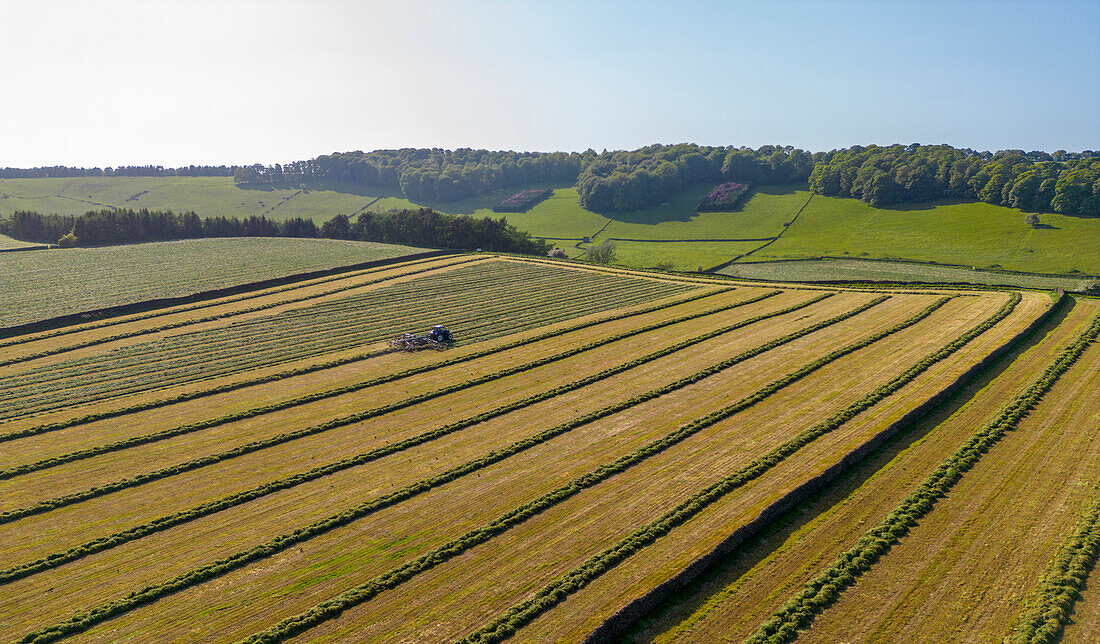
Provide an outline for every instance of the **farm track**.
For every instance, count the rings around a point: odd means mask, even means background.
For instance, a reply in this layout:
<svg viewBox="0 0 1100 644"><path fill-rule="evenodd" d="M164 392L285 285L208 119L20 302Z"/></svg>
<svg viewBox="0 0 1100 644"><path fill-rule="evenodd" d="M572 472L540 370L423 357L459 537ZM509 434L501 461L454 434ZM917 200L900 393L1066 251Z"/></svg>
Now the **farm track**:
<svg viewBox="0 0 1100 644"><path fill-rule="evenodd" d="M631 636L634 640L663 642L680 641L710 642L725 638L735 642L745 638L785 599L842 552L871 524L879 520L979 426L986 423L1004 401L1013 398L1024 384L1038 375L1082 330L1093 312L1077 306L1063 319L1057 317L1039 332L1039 339L1005 357L1003 369L986 375L957 394L958 403L920 422L892 445L875 454L820 495L776 523L758 539L747 543L718 566L717 570L664 613L656 613L654 623Z"/></svg>
<svg viewBox="0 0 1100 644"><path fill-rule="evenodd" d="M227 424L231 421L262 416L263 431L272 434L281 429L290 429L304 417L316 420L328 418L322 425L331 428L360 421L411 406L444 394L462 390L486 382L493 382L495 387L501 387L500 378L581 356L580 365L563 367L570 373L578 373L590 368L583 363L592 359L585 353L625 339L627 346L648 340L634 336L677 324L692 322L684 332L694 327L705 330L707 324L721 323L721 317L711 318L717 314L753 304L778 295L777 290L746 298L739 298L731 302L715 303L701 311L692 311L666 319L661 319L621 332L569 347L560 352L537 356L534 361L522 362L502 370L499 364L487 365L494 369L481 374L481 365L464 362L460 368L446 370L444 366L434 371L426 384L430 387L417 391L415 381L402 381L399 391L363 391L392 379L386 377L370 379L360 384L347 386L240 412L233 416L180 426L105 444L0 471L0 479L7 479L31 472L98 455L148 444ZM389 404L364 412L362 406L395 394L404 396ZM187 453L185 445L170 445L160 448L170 452L170 458L176 459ZM129 452L123 458L134 459L145 467L154 462L148 455ZM288 408L291 426L278 424L279 417L273 413ZM233 436L220 430L215 439L218 446L224 447ZM342 419L334 414L341 410L356 412ZM105 470L118 473L116 466L106 466ZM351 392L358 394L354 399L344 401ZM722 334L712 329L706 335L716 336ZM49 441L49 446L58 447L57 439ZM438 383L452 382L440 390ZM614 347L608 351L614 354L622 348ZM322 405L303 406L322 400ZM255 438L256 434L253 428L247 436ZM416 392L410 399L410 391Z"/></svg>
<svg viewBox="0 0 1100 644"><path fill-rule="evenodd" d="M905 550L906 538L924 517L928 515L968 472L1009 433L1015 431L1020 423L1082 355L1100 332L1100 317L1096 317L1085 332L1068 348L1033 382L992 420L977 431L881 522L858 539L854 545L811 581L759 628L749 641L789 641L797 637L799 628L807 626L825 610L844 598L841 594L848 588L861 581L865 572L878 570L876 564L893 553L894 546L900 543L900 550Z"/></svg>
<svg viewBox="0 0 1100 644"><path fill-rule="evenodd" d="M673 434L687 434L641 464L581 492L575 498L535 518L468 554L441 565L405 587L347 612L339 621L356 629L370 623L368 634L402 637L417 628L445 628L440 637L454 637L488 619L515 599L529 596L533 584L544 583L582 561L586 554L627 534L622 543L639 544L639 531L632 529L682 496L690 495L705 478L722 474L701 464L697 472L692 459L695 455L707 460L707 452L727 450L728 456L715 455L717 461L736 462L764 451L767 455L752 462L750 479L783 461L768 444L797 430L799 413L809 423L820 416L819 406L804 400L801 408L772 419L772 436L756 441L753 434L739 438L743 448L725 447L734 436L723 428L735 423L756 428L759 416L772 416L788 397L798 398L798 389L810 388L814 392L831 392L826 409L836 410L861 391L853 391L847 378L854 355L832 364L815 362L791 374L795 384L786 383L767 407L744 406L742 401L692 423ZM919 327L901 331L884 345L874 344L863 351L904 363L905 351L918 351L912 340ZM316 625L331 605L356 605L366 584L302 615L305 625ZM547 608L565 597L555 588L523 605ZM438 611L452 601L469 608L467 616L448 615L445 626L438 621ZM680 455L679 463L692 462L693 468L661 467ZM342 627L335 625L311 636L329 636ZM924 334L938 326L934 318L923 323ZM572 526L568 532L554 529L563 523ZM506 559L500 559L501 548L511 552ZM486 569L485 560L495 557L495 564ZM519 568L530 571L513 578ZM895 367L883 365L882 370L888 372ZM800 374L821 370L809 377ZM593 571L587 563L580 570ZM265 634L273 634L280 627L274 627ZM938 334L950 331L939 326ZM473 567L482 572L471 575ZM839 411L842 418L851 412Z"/></svg>
<svg viewBox="0 0 1100 644"><path fill-rule="evenodd" d="M1096 497L1100 468L1100 419L1088 403L1100 387L1100 345L1093 344L1042 398L1042 402L1008 434L995 443L935 507L850 587L799 639L829 642L852 638L876 641L899 641L920 635L942 640L957 639L963 632L978 639L999 639L1008 634L1012 621L1043 577L1060 544L1070 539L1082 512Z"/></svg>
<svg viewBox="0 0 1100 644"><path fill-rule="evenodd" d="M338 440L326 437L311 440L307 449L300 449L301 443L286 446L275 452L251 457L250 461L242 465L235 463L227 463L228 472L237 471L234 477L239 478L244 477L243 483L253 480L257 471L262 472L277 470L285 470L291 463L300 462L302 467L306 468L316 465L315 459L317 455L329 455L333 458L337 458L342 454L346 456L350 448L345 446L350 444L352 449L361 449L366 445L361 437L368 427L360 424L342 431L337 438L346 435L349 440ZM401 438L402 434L415 436L412 429L405 430L401 433L395 433L390 427L396 426L401 427L403 420L390 418L373 421L373 425L379 425L383 433L372 436L373 441L391 441ZM219 475L217 471L213 472L208 471L204 473L197 473L195 487L199 487L202 480L213 477L213 481L204 486L212 489L206 493L223 494L230 480L225 478L228 474ZM435 410L420 411L413 409L410 413L415 416L409 421L409 426L414 428L423 423L423 419L417 420L415 413L428 418L433 422L437 422L448 415L453 416L457 415L461 410L446 411L442 416ZM739 322L733 322L743 326L750 324L749 320L760 320L772 318L782 313L778 310L766 311L760 315L748 317ZM527 389L533 390L536 398L540 397L545 392L538 379L529 383ZM758 329L747 338L744 342L751 342L763 332L765 337L774 337L774 333L765 329ZM597 396L580 396L585 405L599 405L601 398ZM164 507L162 503L154 501L149 510L151 512L163 511ZM57 519L57 513L53 512L49 517L43 517L42 521L47 525ZM606 359L613 360L612 365L622 359L612 352ZM805 298L802 302L787 307L796 309L806 305ZM174 484L170 481L161 486L170 491ZM136 502L130 502L128 512L133 512ZM475 402L479 400L479 396L475 395L470 398ZM677 346L673 345L666 353L671 353ZM453 403L445 401L441 405L446 407ZM181 502L177 495L173 498L173 502ZM27 548L29 543L23 542L23 548ZM107 499L106 503L115 503ZM568 368L562 371L570 372ZM824 312L830 311L827 307ZM263 462L256 461L261 458ZM521 426L520 431L525 431ZM507 426L507 420L503 423Z"/></svg>
<svg viewBox="0 0 1100 644"><path fill-rule="evenodd" d="M386 281L483 260L483 258L445 257L419 260L377 268L372 268L241 295L145 313L108 319L50 331L23 335L0 341L0 348L7 349L5 359L0 362L1 367L117 341L256 312L325 297L338 293L371 286ZM227 307L249 300L263 300L285 292L296 292L297 297L277 299L227 311L215 312L196 318L191 315L194 311ZM348 280L357 280L362 277L378 277L378 279L311 292L314 288L333 282ZM118 331L109 334L91 333L107 327L135 324L142 323L137 329ZM148 326L143 322L158 317L170 318L153 327ZM93 336L68 344L67 336L89 334ZM34 351L20 353L15 347L35 343ZM182 320L171 320L177 316L183 316ZM415 267L414 271L404 271L410 267Z"/></svg>
<svg viewBox="0 0 1100 644"><path fill-rule="evenodd" d="M640 315L711 296L720 290L708 290L667 301L665 297L653 304L595 318L590 317L566 326L548 325L551 329L534 335L519 332L520 338L472 351L450 350L441 361L421 354L408 356L401 353L370 353L347 355L323 362L194 391L186 391L171 397L130 404L125 407L94 412L61 421L26 427L0 435L0 442L22 439L98 421L126 418L120 421L132 424L142 417L134 415L147 411L154 411L151 421L161 422L170 411L166 407L189 403L183 407L202 407L199 411L205 415L208 407L220 408L216 397L223 398L271 399L273 394L258 393L264 389L275 389L276 404L288 405L303 402L303 397L286 402L285 391L306 393L295 382L308 379L310 394L324 396L324 385L332 382L324 376L335 373L342 374L342 385L355 387L363 384L363 369L375 373L388 370L391 363L418 362L417 366L379 377L395 379L493 354L508 352L507 356L525 351L525 345L540 343L563 335ZM377 362L378 370L371 369Z"/></svg>
<svg viewBox="0 0 1100 644"><path fill-rule="evenodd" d="M544 438L542 439L534 440L536 441L532 444L531 445L532 447L546 440L548 440ZM503 458L506 453L492 458L489 460L493 461L500 460L498 459ZM636 404L638 403L633 403L629 401L628 400L627 407L628 408ZM528 440L525 442L530 444L531 442L532 441ZM444 479L447 480L448 480L451 475L448 475L448 479ZM564 430L559 430L558 433L561 433L559 432ZM389 469L392 470L392 468Z"/></svg>
<svg viewBox="0 0 1100 644"><path fill-rule="evenodd" d="M205 333L185 340L181 348L179 341L162 343L157 349L163 356L175 355L174 367L166 369L157 361L150 361L149 351L138 345L131 360L139 362L120 377L113 378L114 370L95 368L99 362L120 360L117 352L103 357L90 364L73 364L70 369L85 371L87 376L65 378L49 373L24 376L21 390L7 391L7 415L12 416L96 401L200 379L209 379L259 366L265 366L353 347L386 338L411 324L429 324L438 309L427 305L402 311L400 303L392 303L393 313L383 318L379 315L374 324L359 322L354 310L312 333L294 320L278 321L287 327L274 338L252 337L248 331L231 335ZM593 312L630 305L683 291L690 287L662 287L652 282L608 284L585 290L586 282L556 283L556 291L542 291L534 298L520 276L511 284L515 292L487 301L463 302L458 295L442 297L433 304L446 307L452 299L450 325L459 337L474 342ZM545 297L556 297L558 301L548 314L536 307ZM352 324L351 338L342 341L332 328ZM31 398L16 398L18 391L47 392ZM58 388L41 382L44 377L63 384ZM300 334L293 343L286 342L294 332ZM386 297L382 291L370 303ZM198 351L188 348L189 343L199 347ZM443 289L449 285L444 281L438 288ZM208 347L219 347L213 353Z"/></svg>

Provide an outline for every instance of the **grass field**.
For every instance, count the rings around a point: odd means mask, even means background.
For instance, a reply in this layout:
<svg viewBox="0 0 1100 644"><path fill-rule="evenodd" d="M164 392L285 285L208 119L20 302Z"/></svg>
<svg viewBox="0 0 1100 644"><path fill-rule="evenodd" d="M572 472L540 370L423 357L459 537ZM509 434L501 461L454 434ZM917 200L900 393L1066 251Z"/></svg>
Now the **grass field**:
<svg viewBox="0 0 1100 644"><path fill-rule="evenodd" d="M739 211L730 213L697 213L694 207L712 186L696 185L658 206L631 213L600 214L581 208L575 188L558 184L527 186L553 189L551 197L524 213L506 215L509 222L533 235L548 238L574 256L582 252L574 247L582 238L633 240L706 240L669 246L633 241L618 255L617 264L635 267L673 266L679 269L713 268L766 243L762 241L752 246L714 240L780 238L742 261L834 257L927 261L971 267L1077 276L1100 275L1100 220L1043 214L1039 228L1026 227L1022 211L982 203L932 202L877 209L856 200L811 196L804 185L772 185L759 187ZM446 213L501 217L490 208L519 188L509 188L479 197L448 203L415 203L387 189L328 184L269 187L237 187L230 178L171 177L159 178L116 177L59 179L0 179L0 215L9 215L16 210L35 210L45 213L77 214L106 207L193 210L204 216L266 216L277 220L300 216L321 223L335 215L429 206ZM954 273L951 281L965 275Z"/></svg>
<svg viewBox="0 0 1100 644"><path fill-rule="evenodd" d="M4 235L0 235L0 250L25 247L39 246L42 245L33 243L20 241Z"/></svg>
<svg viewBox="0 0 1100 644"><path fill-rule="evenodd" d="M1078 273L1100 276L1100 220L1049 214L1040 215L1041 226L1033 230L1024 224L1025 212L983 203L932 202L877 209L856 200L815 196L800 215L797 223L775 243L751 256L753 260L804 258L845 255L859 258L928 260L949 264L1042 273Z"/></svg>
<svg viewBox="0 0 1100 644"><path fill-rule="evenodd" d="M633 640L709 641L747 637L896 507L947 458L1023 392L1034 397L1035 411L1000 423L1004 436L975 453L946 496L819 613L806 638L983 637L1023 624L1027 598L1051 595L1048 562L1080 531L1098 460L1090 457L1100 426L1085 399L1096 390L1097 349L1082 334L1099 330L1097 300L1068 300L1057 308L1048 293L859 290L746 284L481 255L421 259L12 338L0 345L0 639L27 641L499 641L577 641L631 627ZM421 331L434 322L450 326L458 343L443 352L391 353L381 340L404 330ZM1014 579L1014 593L976 608L954 603L1000 587ZM654 590L688 582L704 562L712 571L677 596ZM893 604L872 599L886 588L915 600ZM992 370L973 370L1005 347ZM969 609L974 625L949 621ZM962 387L941 406L929 402ZM933 601L935 611L909 610Z"/></svg>
<svg viewBox="0 0 1100 644"><path fill-rule="evenodd" d="M12 326L63 315L160 298L184 296L204 291L307 272L402 256L426 250L407 246L319 239L252 238L225 238L189 240L82 249L61 249L0 254L0 271L5 275L0 302L0 327Z"/></svg>
<svg viewBox="0 0 1100 644"><path fill-rule="evenodd" d="M848 259L788 260L769 262L735 263L717 271L722 274L751 279L790 281L829 281L874 282L878 281L981 284L1052 290L1058 288L1069 291L1082 291L1093 282L1093 278L1060 277L977 270L968 268L895 261Z"/></svg>

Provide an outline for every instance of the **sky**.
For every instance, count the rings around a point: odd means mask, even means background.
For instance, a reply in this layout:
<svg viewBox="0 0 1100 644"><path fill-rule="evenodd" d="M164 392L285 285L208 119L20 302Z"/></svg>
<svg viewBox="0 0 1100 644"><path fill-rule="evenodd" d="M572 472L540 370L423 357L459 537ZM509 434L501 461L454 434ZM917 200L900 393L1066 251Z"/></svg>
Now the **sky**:
<svg viewBox="0 0 1100 644"><path fill-rule="evenodd" d="M624 1L436 1L352 2L331 0L45 1L0 1L0 167L232 164L287 162L339 151L408 147L473 148L549 151L632 149L654 143L750 146L787 145L814 151L872 144L923 143L987 150L1100 150L1100 2L878 1L846 2L777 0L756 2Z"/></svg>

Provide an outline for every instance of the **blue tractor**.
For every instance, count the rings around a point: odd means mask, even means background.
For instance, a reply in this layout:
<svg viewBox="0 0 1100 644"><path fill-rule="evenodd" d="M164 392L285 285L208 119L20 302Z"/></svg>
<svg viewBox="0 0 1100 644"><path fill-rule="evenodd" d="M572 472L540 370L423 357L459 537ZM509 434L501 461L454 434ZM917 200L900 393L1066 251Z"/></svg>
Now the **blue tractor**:
<svg viewBox="0 0 1100 644"><path fill-rule="evenodd" d="M430 349L441 350L445 349L454 341L452 333L443 325L435 325L424 335L418 335L406 333L389 341L389 345L394 348L410 352L422 349Z"/></svg>

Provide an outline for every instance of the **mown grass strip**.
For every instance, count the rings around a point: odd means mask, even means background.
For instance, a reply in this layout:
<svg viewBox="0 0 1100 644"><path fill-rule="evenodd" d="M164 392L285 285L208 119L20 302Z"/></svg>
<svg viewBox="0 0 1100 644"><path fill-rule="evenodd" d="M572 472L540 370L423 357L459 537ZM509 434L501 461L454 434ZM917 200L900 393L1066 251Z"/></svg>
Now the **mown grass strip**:
<svg viewBox="0 0 1100 644"><path fill-rule="evenodd" d="M571 420L434 476L409 485L401 489L282 535L263 544L180 575L169 581L132 593L126 597L91 609L59 624L25 635L23 642L50 642L84 631L105 620L183 589L203 582L277 553L300 543L445 484L542 443L578 427L625 410L699 381L738 363L865 311L890 298L880 297L833 318L804 328L753 348L724 361L669 384ZM831 296L827 293L797 307L802 307Z"/></svg>
<svg viewBox="0 0 1100 644"><path fill-rule="evenodd" d="M0 341L0 348L82 332L164 316L193 311L199 309L230 304L246 300L269 296L288 291L316 286L330 282L353 278L387 270L399 269L456 257L456 255L440 255L407 262L400 262L343 273L323 278L309 280L305 283L298 283L225 298L214 298L218 301L204 301L188 305L172 307L168 310L159 310L131 316L124 319L113 318L80 325L78 328L66 327L36 334L32 333L18 336ZM440 264L439 269L452 264ZM453 264L460 264L466 262L460 261Z"/></svg>
<svg viewBox="0 0 1100 644"><path fill-rule="evenodd" d="M311 373L369 359L389 352L389 350L374 350L328 361L227 384L107 411L93 413L63 421L35 426L0 435L0 442L13 440L59 430L83 424L153 409L297 376ZM655 304L635 310L619 312L582 322L534 336L517 340L469 354L449 358L427 365L406 370L384 377L391 380L379 380L372 384L379 384L482 357L531 343L538 342L586 328L687 303L720 293L728 292L733 289L702 290L673 301Z"/></svg>
<svg viewBox="0 0 1100 644"><path fill-rule="evenodd" d="M287 477L180 512L158 518L130 529L78 545L64 552L52 554L38 560L0 571L0 584L8 583L169 528L286 489L420 445L471 426L584 387L617 374L625 372L699 343L761 321L798 310L814 302L808 302L715 329L676 344L581 379L446 425L404 440ZM771 292L736 304L743 306L774 296L777 292Z"/></svg>
<svg viewBox="0 0 1100 644"><path fill-rule="evenodd" d="M361 322L356 315L346 316L339 327L322 332L287 329L281 333L283 341L260 341L240 335L226 337L217 333L199 334L208 341L197 350L177 352L174 366L145 363L117 372L103 369L105 364L84 365L84 377L61 378L49 375L44 383L23 386L23 392L43 392L40 396L23 397L0 405L0 417L11 417L113 398L140 391L148 391L200 380L209 380L257 366L265 366L378 342L412 326L417 327L438 316L440 309L425 306L421 315L394 309L377 324ZM548 325L590 313L633 305L638 302L683 292L689 287L662 287L656 284L626 285L620 283L611 288L574 289L556 283L557 306L540 306L556 292L523 290L523 284L514 298L487 299L484 288L476 292L481 294L460 305L461 296L456 296L455 306L445 306L441 298L431 298L448 313L450 322L460 333L463 343L511 334L535 326ZM176 343L160 343L161 360L167 360ZM473 330L488 324L480 333ZM249 346L249 351L241 352L242 346ZM113 364L116 351L109 355Z"/></svg>
<svg viewBox="0 0 1100 644"><path fill-rule="evenodd" d="M880 332L828 354L774 381L736 402L680 427L671 433L640 448L629 454L579 477L543 496L508 512L482 528L471 531L438 547L432 551L372 579L306 611L283 621L242 641L251 644L279 642L309 629L410 579L420 573L467 551L471 548L487 541L535 515L680 442L706 428L751 406L841 357L865 347L924 319L950 299L946 297L935 302L908 319ZM782 458L769 461L758 459L761 469L756 475L775 465ZM565 598L560 589L554 589L549 595L559 601ZM883 297L867 303L869 308L888 298Z"/></svg>
<svg viewBox="0 0 1100 644"><path fill-rule="evenodd" d="M607 337L501 371L398 401L389 405L346 416L294 432L296 438L357 422L416 404L425 400L535 368L642 333L755 303L778 295L783 291L770 291L749 299L723 305L657 322ZM406 371L316 393L274 404L258 407L213 419L184 425L69 453L0 471L1 480L95 456L155 442L224 424L359 390L396 379ZM740 327L743 323L710 332L699 338L682 342L660 354L651 354L650 360ZM791 312L785 309L779 312L759 316L752 321ZM796 310L824 298L819 298L789 309ZM6 514L0 514L0 524L6 520Z"/></svg>
<svg viewBox="0 0 1100 644"><path fill-rule="evenodd" d="M881 386L830 418L781 445L743 468L690 497L654 521L633 531L621 540L550 583L529 599L515 605L496 619L464 638L463 642L498 642L509 637L519 629L620 563L689 520L711 504L769 470L809 443L837 428L910 382L918 375L983 333L1012 312L1022 297L1016 294L991 317L917 363L885 385Z"/></svg>
<svg viewBox="0 0 1100 644"><path fill-rule="evenodd" d="M1073 535L1061 546L1051 566L1040 585L1035 599L1029 603L1018 620L1019 624L1005 640L1014 644L1045 644L1059 641L1076 604L1100 553L1100 493L1084 511Z"/></svg>
<svg viewBox="0 0 1100 644"><path fill-rule="evenodd" d="M942 462L913 493L908 496L878 525L864 533L849 550L839 556L835 562L811 580L766 621L745 642L760 643L791 642L797 637L798 629L808 626L816 616L834 603L840 595L908 533L962 477L996 443L1020 423L1062 376L1079 358L1100 333L1100 316L1048 366L1040 376L993 419L976 432L954 453ZM1073 581L1067 579L1064 584L1051 586L1051 593L1043 600L1056 602L1071 594ZM1054 605L1050 616L1058 620L1058 612L1065 607ZM1056 628L1044 620L1044 636ZM1095 545L1091 552L1082 552L1083 558L1095 558Z"/></svg>
<svg viewBox="0 0 1100 644"><path fill-rule="evenodd" d="M260 311L284 305L322 297L349 290L426 272L440 268L450 268L454 266L480 260L478 256L469 259L448 264L442 267L428 267L402 274L361 282L332 289L317 294L292 298L232 311L164 324L154 327L150 327L87 340L82 342L37 352L15 358L0 360L0 367L72 351L110 342L153 333Z"/></svg>

